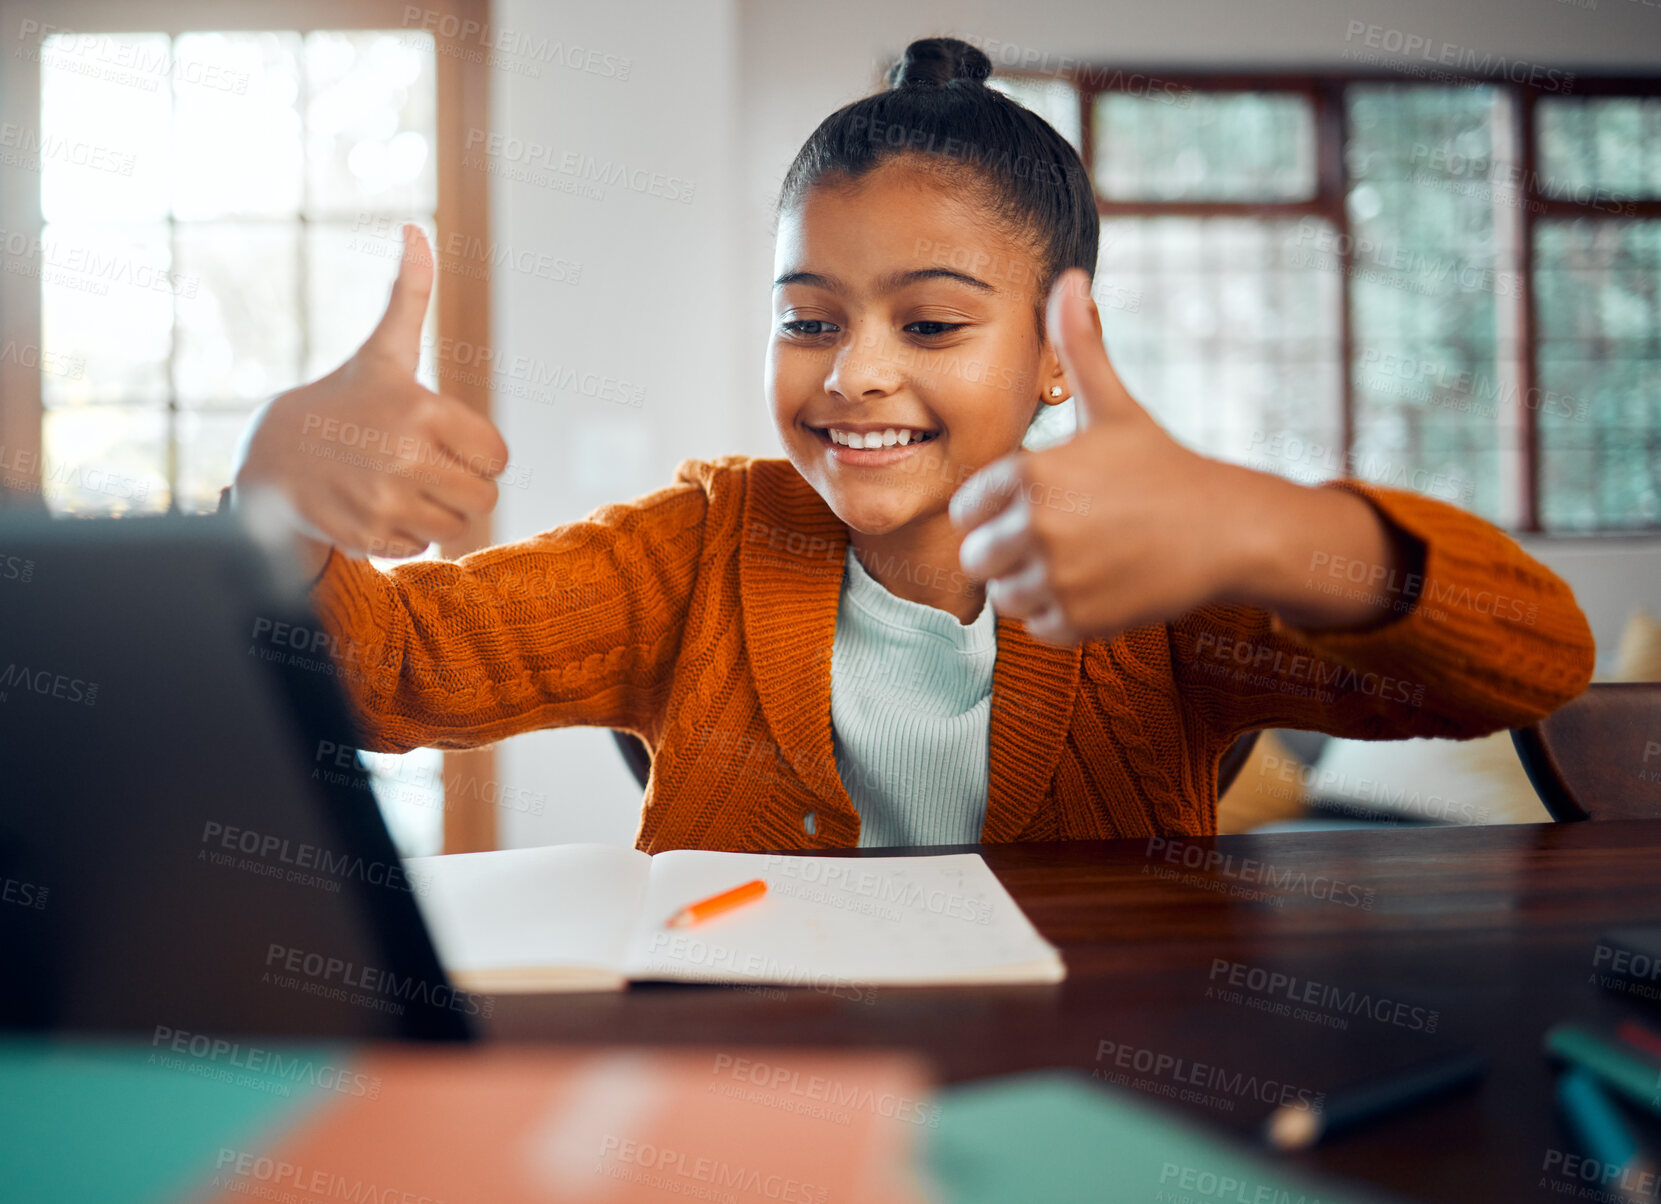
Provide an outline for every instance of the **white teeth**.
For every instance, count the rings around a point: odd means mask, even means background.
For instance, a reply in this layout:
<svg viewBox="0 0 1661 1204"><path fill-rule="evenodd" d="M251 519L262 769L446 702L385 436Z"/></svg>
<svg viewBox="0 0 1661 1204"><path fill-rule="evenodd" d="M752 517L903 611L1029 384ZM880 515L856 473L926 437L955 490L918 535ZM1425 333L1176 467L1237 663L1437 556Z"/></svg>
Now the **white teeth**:
<svg viewBox="0 0 1661 1204"><path fill-rule="evenodd" d="M887 428L880 432L874 431L866 433L847 431L837 428L823 428L832 443L854 449L869 449L899 445L904 446L914 442L923 443L929 436L927 432L910 428Z"/></svg>

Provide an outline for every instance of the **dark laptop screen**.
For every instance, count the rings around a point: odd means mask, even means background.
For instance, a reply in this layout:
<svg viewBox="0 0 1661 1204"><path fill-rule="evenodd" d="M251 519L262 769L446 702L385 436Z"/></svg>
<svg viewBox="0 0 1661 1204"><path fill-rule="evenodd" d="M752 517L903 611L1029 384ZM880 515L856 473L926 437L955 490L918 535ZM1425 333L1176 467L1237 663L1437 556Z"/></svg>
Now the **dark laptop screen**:
<svg viewBox="0 0 1661 1204"><path fill-rule="evenodd" d="M327 637L297 599L280 595L264 558L228 518L0 521L0 961L6 968L0 1024L82 1031L233 1033L355 1037L461 1037L490 1001L452 989L439 966L401 865L354 753L359 743L345 712Z"/></svg>

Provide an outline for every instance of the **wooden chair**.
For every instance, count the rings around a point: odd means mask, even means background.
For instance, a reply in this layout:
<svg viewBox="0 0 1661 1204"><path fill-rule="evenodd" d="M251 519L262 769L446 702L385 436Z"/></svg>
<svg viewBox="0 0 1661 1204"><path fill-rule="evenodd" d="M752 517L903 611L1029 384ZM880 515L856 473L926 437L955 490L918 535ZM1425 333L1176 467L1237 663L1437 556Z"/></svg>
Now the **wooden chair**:
<svg viewBox="0 0 1661 1204"><path fill-rule="evenodd" d="M642 790L646 786L650 772L651 756L643 741L629 733L613 730L614 739L625 762ZM1241 735L1223 756L1219 764L1217 793L1221 798L1246 762L1258 736L1257 730Z"/></svg>
<svg viewBox="0 0 1661 1204"><path fill-rule="evenodd" d="M642 790L646 787L649 778L652 756L644 741L628 732L613 730L612 735L622 757Z"/></svg>
<svg viewBox="0 0 1661 1204"><path fill-rule="evenodd" d="M1220 759L1217 778L1217 798L1222 799L1245 765L1260 734L1258 730L1252 730L1239 736Z"/></svg>
<svg viewBox="0 0 1661 1204"><path fill-rule="evenodd" d="M1661 818L1661 682L1592 683L1585 692L1539 722L1510 732L1520 761L1553 820Z"/></svg>

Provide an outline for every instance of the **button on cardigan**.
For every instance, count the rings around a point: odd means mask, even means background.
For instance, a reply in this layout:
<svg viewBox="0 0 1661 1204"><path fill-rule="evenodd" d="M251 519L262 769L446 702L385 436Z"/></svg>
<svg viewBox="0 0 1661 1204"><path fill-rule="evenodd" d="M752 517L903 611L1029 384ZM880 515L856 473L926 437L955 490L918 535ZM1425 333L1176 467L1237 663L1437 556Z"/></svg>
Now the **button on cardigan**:
<svg viewBox="0 0 1661 1204"><path fill-rule="evenodd" d="M447 561L409 562L383 574L367 562L332 554L312 593L368 748L468 748L548 726L599 725L636 732L655 753L635 844L647 852L684 847L743 850L855 846L862 822L839 776L831 730L831 658L848 530L787 460L732 457L683 463L670 487L535 536ZM1260 607L1208 604L1179 619L1063 649L1040 643L1012 619L997 620L983 842L1214 833L1217 762L1237 735L1258 727L1304 728L1355 738L1472 737L1534 721L1582 691L1593 670L1594 640L1568 586L1487 521L1420 494L1346 480L1326 486L1353 490L1424 549L1418 598L1389 620L1360 629L1298 631ZM1311 588L1341 582L1315 573Z"/></svg>

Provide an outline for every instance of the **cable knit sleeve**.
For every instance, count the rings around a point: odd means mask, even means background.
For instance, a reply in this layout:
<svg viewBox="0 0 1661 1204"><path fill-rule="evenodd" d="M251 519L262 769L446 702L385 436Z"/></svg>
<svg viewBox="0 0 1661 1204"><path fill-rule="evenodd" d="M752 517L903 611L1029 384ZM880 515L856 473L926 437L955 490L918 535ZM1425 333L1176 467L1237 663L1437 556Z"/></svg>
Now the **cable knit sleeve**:
<svg viewBox="0 0 1661 1204"><path fill-rule="evenodd" d="M1369 501L1391 527L1414 541L1422 562L1387 578L1373 566L1318 555L1308 570L1307 589L1383 599L1396 613L1366 628L1298 630L1258 607L1218 605L1203 607L1168 627L1173 668L1188 720L1224 746L1242 731L1282 726L1362 739L1470 738L1537 720L1583 691L1590 678L1596 653L1589 626L1568 585L1492 524L1440 500L1345 478L1326 487L1349 489Z"/></svg>
<svg viewBox="0 0 1661 1204"><path fill-rule="evenodd" d="M697 583L708 494L685 464L674 485L627 504L604 506L586 518L517 542L482 549L453 561L410 561L383 573L367 562L332 552L311 597L367 748L399 753L420 746L464 749L543 727L589 724L638 730L665 695L687 611Z"/></svg>

